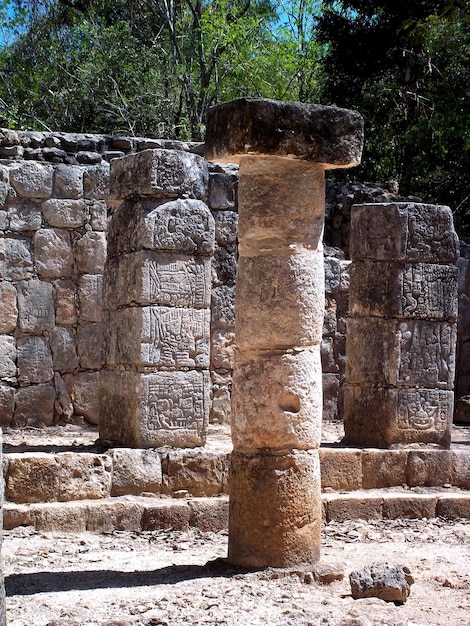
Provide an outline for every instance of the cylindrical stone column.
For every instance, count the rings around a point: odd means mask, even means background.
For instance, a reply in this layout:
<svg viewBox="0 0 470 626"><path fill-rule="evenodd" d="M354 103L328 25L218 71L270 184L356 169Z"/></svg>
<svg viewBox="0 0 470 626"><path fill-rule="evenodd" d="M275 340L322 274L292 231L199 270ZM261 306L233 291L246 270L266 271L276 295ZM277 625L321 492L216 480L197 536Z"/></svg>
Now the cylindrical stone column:
<svg viewBox="0 0 470 626"><path fill-rule="evenodd" d="M412 203L361 205L353 207L351 218L350 318L348 322L345 409L345 442L357 446L386 447L411 444L436 444L449 448L453 413L453 388L455 369L457 302L457 269L455 265L459 252L459 242L453 226L452 214L449 207Z"/></svg>
<svg viewBox="0 0 470 626"><path fill-rule="evenodd" d="M179 151L149 150L111 162L110 189L118 205L112 216L108 233L108 255L104 277L104 301L107 347L105 367L101 372L100 401L100 438L134 447L156 447L165 445L192 447L204 444L208 422L210 390L209 365L211 280L211 257L214 247L214 221L204 201L207 193L208 172L204 158Z"/></svg>
<svg viewBox="0 0 470 626"><path fill-rule="evenodd" d="M248 567L283 567L312 563L319 559L321 518L320 473L318 451L321 433L322 397L320 349L324 308L324 275L322 245L324 214L324 167L353 165L359 161L362 144L362 119L353 112L325 107L261 100L243 99L215 107L210 113L207 127L206 152L208 158L240 161L239 200L239 259L235 308L236 351L232 395L232 436L234 448L230 473L229 562Z"/></svg>

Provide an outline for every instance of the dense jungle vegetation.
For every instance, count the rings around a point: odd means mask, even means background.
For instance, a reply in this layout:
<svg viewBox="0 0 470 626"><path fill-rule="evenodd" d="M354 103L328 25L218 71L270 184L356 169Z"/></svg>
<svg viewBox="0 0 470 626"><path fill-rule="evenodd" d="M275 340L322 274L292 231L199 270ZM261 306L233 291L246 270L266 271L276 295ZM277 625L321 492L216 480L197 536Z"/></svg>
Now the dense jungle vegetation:
<svg viewBox="0 0 470 626"><path fill-rule="evenodd" d="M388 0L377 3L367 0L17 0L0 0L0 126L9 128L79 132L93 132L202 140L207 109L214 104L244 95L336 105L360 110L366 121L366 143L363 166L342 176L375 181L398 180L401 193L418 195L427 200L449 204L455 212L461 235L470 235L470 9L468 0Z"/></svg>

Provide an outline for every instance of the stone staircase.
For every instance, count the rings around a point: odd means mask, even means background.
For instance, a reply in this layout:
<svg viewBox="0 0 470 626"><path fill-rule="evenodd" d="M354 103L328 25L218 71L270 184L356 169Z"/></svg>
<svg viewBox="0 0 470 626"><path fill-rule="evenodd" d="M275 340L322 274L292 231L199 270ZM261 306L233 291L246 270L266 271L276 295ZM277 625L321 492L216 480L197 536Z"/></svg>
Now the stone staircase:
<svg viewBox="0 0 470 626"><path fill-rule="evenodd" d="M73 442L43 443L50 429L42 429L41 439L10 443L6 433L3 467L5 480L4 529L12 529L18 526L33 526L39 531L82 532L86 530L96 532L155 530L170 528L181 530L192 526L214 531L228 528L228 472L231 448L230 435L226 426L211 426L205 448L141 450L123 448L107 449L96 440L97 432L88 432L87 438L75 437ZM454 427L452 450L420 448L389 450L346 448L337 443L325 443L320 450L323 511L325 520L423 518L439 516L450 519L470 518L470 427Z"/></svg>

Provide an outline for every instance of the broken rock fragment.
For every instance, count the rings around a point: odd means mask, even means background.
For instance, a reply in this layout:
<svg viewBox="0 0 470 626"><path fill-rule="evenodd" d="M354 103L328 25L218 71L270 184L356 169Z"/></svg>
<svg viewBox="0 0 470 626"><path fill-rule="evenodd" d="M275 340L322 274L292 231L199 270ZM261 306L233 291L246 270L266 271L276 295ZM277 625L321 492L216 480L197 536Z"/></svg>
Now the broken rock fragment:
<svg viewBox="0 0 470 626"><path fill-rule="evenodd" d="M386 563L374 563L350 574L351 593L354 599L376 597L388 602L405 603L410 593L410 586L414 581L408 568L396 564Z"/></svg>

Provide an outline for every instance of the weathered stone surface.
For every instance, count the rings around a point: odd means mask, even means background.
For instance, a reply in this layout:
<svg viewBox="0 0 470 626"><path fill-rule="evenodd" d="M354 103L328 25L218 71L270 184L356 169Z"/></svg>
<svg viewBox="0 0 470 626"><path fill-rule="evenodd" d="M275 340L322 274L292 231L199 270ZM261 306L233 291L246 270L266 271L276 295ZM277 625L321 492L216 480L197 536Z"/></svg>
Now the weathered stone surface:
<svg viewBox="0 0 470 626"><path fill-rule="evenodd" d="M216 496L226 492L229 466L229 455L212 452L196 452L180 450L176 451L170 451L162 455L162 468L163 476L162 493L174 496L175 492L182 491L195 497Z"/></svg>
<svg viewBox="0 0 470 626"><path fill-rule="evenodd" d="M236 243L226 247L216 244L214 255L212 259L212 281L213 287L224 285L231 286L235 285L237 274L238 248Z"/></svg>
<svg viewBox="0 0 470 626"><path fill-rule="evenodd" d="M265 449L299 449L304 450L320 447L322 410L321 399L321 367L319 349L315 348L263 356L255 355L251 357L240 355L237 359L233 377L232 408L235 417L232 424L232 439L235 449L239 451L249 451Z"/></svg>
<svg viewBox="0 0 470 626"><path fill-rule="evenodd" d="M51 284L40 280L30 280L28 281L22 281L18 283L19 326L22 332L29 333L40 333L50 330L54 327L54 314L53 289Z"/></svg>
<svg viewBox="0 0 470 626"><path fill-rule="evenodd" d="M169 198L186 196L198 199L206 199L208 189L208 173L207 166L203 158L197 155L181 151L157 150L145 150L136 154L129 155L123 159L112 160L110 174L110 189L112 198Z"/></svg>
<svg viewBox="0 0 470 626"><path fill-rule="evenodd" d="M75 257L78 271L88 274L102 274L104 269L104 265L106 258L106 235L102 232L87 232L75 243Z"/></svg>
<svg viewBox="0 0 470 626"><path fill-rule="evenodd" d="M209 181L208 204L214 210L224 210L231 209L236 210L237 206L238 176L238 169L234 166L219 167L224 171L211 172L209 175Z"/></svg>
<svg viewBox="0 0 470 626"><path fill-rule="evenodd" d="M350 318L348 324L348 342L347 346L348 356L346 374L349 383L367 383L373 385L388 385L433 388L452 389L455 375L455 357L456 325L451 323L420 320L412 321L403 320L372 318Z"/></svg>
<svg viewBox="0 0 470 626"><path fill-rule="evenodd" d="M111 459L106 455L102 455L83 453L66 452L58 455L59 465L59 487L58 500L63 501L104 498L109 496L111 491L111 476L112 466Z"/></svg>
<svg viewBox="0 0 470 626"><path fill-rule="evenodd" d="M358 571L352 572L349 576L352 595L354 599L362 598L377 597L388 602L405 603L410 593L410 586L414 581L408 568L389 563L374 563Z"/></svg>
<svg viewBox="0 0 470 626"><path fill-rule="evenodd" d="M61 375L57 371L54 374L54 385L56 392L56 397L54 407L55 412L59 418L65 422L69 421L73 414L73 406L72 399L67 386Z"/></svg>
<svg viewBox="0 0 470 626"><path fill-rule="evenodd" d="M105 307L112 309L128 305L138 304L142 305L155 304L164 306L198 308L208 308L210 304L211 291L210 268L210 259L204 257L186 256L181 255L176 256L172 253L144 250L109 259L106 265L105 291Z"/></svg>
<svg viewBox="0 0 470 626"><path fill-rule="evenodd" d="M451 474L452 460L451 453L446 450L410 450L408 454L407 484L411 486L442 486L451 482Z"/></svg>
<svg viewBox="0 0 470 626"><path fill-rule="evenodd" d="M395 494L391 493L385 493L383 500L383 515L384 519L418 519L422 518L431 519L436 516L437 497L429 494L424 495L422 494L410 493L397 499Z"/></svg>
<svg viewBox="0 0 470 626"><path fill-rule="evenodd" d="M351 259L356 260L372 259L382 261L390 260L421 263L437 263L454 264L459 256L459 247L458 238L454 230L451 210L445 206L410 203L355 205L351 213Z"/></svg>
<svg viewBox="0 0 470 626"><path fill-rule="evenodd" d="M235 287L224 285L212 289L211 308L211 314L212 324L216 327L221 328L234 327L235 323Z"/></svg>
<svg viewBox="0 0 470 626"><path fill-rule="evenodd" d="M317 452L300 452L277 456L248 456L233 452L230 476L229 562L246 567L286 567L302 563L310 564L318 560L320 548L321 502L318 496L320 489L320 470Z"/></svg>
<svg viewBox="0 0 470 626"><path fill-rule="evenodd" d="M15 330L18 316L17 301L17 291L14 285L6 281L0 281L0 333L7 333Z"/></svg>
<svg viewBox="0 0 470 626"><path fill-rule="evenodd" d="M215 236L217 244L226 247L237 243L238 239L237 235L238 227L238 216L236 212L232 211L222 211L213 211L213 214L215 226Z"/></svg>
<svg viewBox="0 0 470 626"><path fill-rule="evenodd" d="M27 455L21 454L10 454L8 470L6 481L6 495L9 500L19 503L31 503L57 500L59 491L59 465L57 457L46 453L28 453Z"/></svg>
<svg viewBox="0 0 470 626"><path fill-rule="evenodd" d="M0 335L0 379L13 379L16 375L16 342L14 337L7 335Z"/></svg>
<svg viewBox="0 0 470 626"><path fill-rule="evenodd" d="M378 519L382 519L382 505L383 499L381 496L371 497L364 497L364 492L346 494L339 496L336 494L326 494L325 498L326 508L326 521L343 521L355 519L362 519L367 520Z"/></svg>
<svg viewBox="0 0 470 626"><path fill-rule="evenodd" d="M48 343L43 337L35 336L19 338L17 357L18 373L20 384L39 383L43 383L52 380L53 376L53 366L52 355Z"/></svg>
<svg viewBox="0 0 470 626"><path fill-rule="evenodd" d="M352 263L351 289L350 298L352 315L369 316L415 318L456 321L457 317L457 268L452 266L429 264L401 265L387 262L364 261Z"/></svg>
<svg viewBox="0 0 470 626"><path fill-rule="evenodd" d="M104 327L103 323L92 323L77 327L77 351L81 367L85 369L95 369L97 370L101 368L104 360L105 347L104 336Z"/></svg>
<svg viewBox="0 0 470 626"><path fill-rule="evenodd" d="M68 276L72 273L73 257L71 242L70 233L64 229L56 229L50 228L37 231L33 239L35 265L39 275L45 277L63 277Z"/></svg>
<svg viewBox="0 0 470 626"><path fill-rule="evenodd" d="M363 120L358 113L344 109L307 104L250 98L243 98L213 107L208 114L205 149L207 160L227 160L234 161L246 154L268 154L308 160L324 164L328 167L346 167L359 164L361 156L363 139Z"/></svg>
<svg viewBox="0 0 470 626"><path fill-rule="evenodd" d="M81 198L83 194L83 178L84 168L79 166L67 165L59 165L54 168L54 176L53 195L57 198L68 198L77 200Z"/></svg>
<svg viewBox="0 0 470 626"><path fill-rule="evenodd" d="M52 192L53 172L53 167L49 165L45 165L35 162L24 162L10 169L10 183L19 197L28 198L49 198Z"/></svg>
<svg viewBox="0 0 470 626"><path fill-rule="evenodd" d="M52 349L54 370L61 372L72 372L78 369L79 365L78 359L75 347L75 336L72 330L68 328L56 326L52 331L50 335L50 344Z"/></svg>
<svg viewBox="0 0 470 626"><path fill-rule="evenodd" d="M52 199L45 201L42 205L42 211L45 219L50 226L62 228L78 228L85 224L87 216L87 207L84 200L70 199Z"/></svg>
<svg viewBox="0 0 470 626"><path fill-rule="evenodd" d="M6 238L0 238L0 277L4 280L20 280L28 278L32 275L33 267L29 241L25 240Z"/></svg>
<svg viewBox="0 0 470 626"><path fill-rule="evenodd" d="M233 369L235 350L235 332L225 329L219 329L212 332L211 337L211 346L210 357L212 367L217 368L230 370Z"/></svg>
<svg viewBox="0 0 470 626"><path fill-rule="evenodd" d="M90 166L85 169L83 177L84 191L85 197L88 199L104 199L109 193L109 189L110 167L109 163L102 162L98 165Z"/></svg>
<svg viewBox="0 0 470 626"><path fill-rule="evenodd" d="M214 220L207 206L201 200L177 199L172 201L156 202L124 202L114 213L110 221L108 234L109 256L114 256L144 249L176 251L186 255L195 254L210 255L214 252L215 232Z"/></svg>
<svg viewBox="0 0 470 626"><path fill-rule="evenodd" d="M217 423L222 424L231 422L231 398L232 376L230 371L221 372L212 370L211 373L211 380L212 384L211 391L212 400L210 410L210 415L209 419L210 423Z"/></svg>
<svg viewBox="0 0 470 626"><path fill-rule="evenodd" d="M396 444L425 443L434 443L446 448L450 445L451 428L453 411L453 392L439 389L417 389L411 388L397 389L378 387L361 387L348 384L345 388L345 442L350 445L384 448Z"/></svg>
<svg viewBox="0 0 470 626"><path fill-rule="evenodd" d="M470 489L470 452L464 448L460 450L453 450L451 454L451 476L450 480L451 484L464 489Z"/></svg>
<svg viewBox="0 0 470 626"><path fill-rule="evenodd" d="M41 209L38 204L31 202L24 202L20 204L13 204L9 206L8 211L9 226L10 230L15 232L36 231L42 226L42 218Z"/></svg>
<svg viewBox="0 0 470 626"><path fill-rule="evenodd" d="M91 211L91 226L94 231L106 231L108 223L108 216L107 218L108 211L107 206L105 201L95 200L91 205L90 209Z"/></svg>
<svg viewBox="0 0 470 626"><path fill-rule="evenodd" d="M88 423L95 424L99 424L100 402L99 392L100 378L100 372L79 372L74 377L74 397L73 404L75 413L84 417Z"/></svg>
<svg viewBox="0 0 470 626"><path fill-rule="evenodd" d="M150 366L167 369L209 368L209 341L210 315L208 310L170 308L166 307L132 307L108 312L108 351L106 359L108 366L122 365L143 367Z"/></svg>
<svg viewBox="0 0 470 626"><path fill-rule="evenodd" d="M13 419L14 406L15 402L15 389L4 385L0 385L0 425L5 426L10 425Z"/></svg>
<svg viewBox="0 0 470 626"><path fill-rule="evenodd" d="M324 289L323 256L322 251L307 251L296 254L286 255L262 255L254 257L239 257L239 274L243 273L244 280L238 282L236 297L236 323L237 345L239 349L279 349L319 344L321 340L324 305Z"/></svg>
<svg viewBox="0 0 470 626"><path fill-rule="evenodd" d="M78 284L78 294L80 309L80 322L101 322L103 318L102 294L103 286L103 277L99 274L85 274L80 277Z"/></svg>
<svg viewBox="0 0 470 626"><path fill-rule="evenodd" d="M54 282L54 296L56 315L56 324L63 326L75 326L77 323L76 296L77 288L75 283L69 279L63 279Z"/></svg>
<svg viewBox="0 0 470 626"><path fill-rule="evenodd" d="M323 420L330 421L336 421L342 414L339 410L339 403L341 398L342 388L339 375L332 373L322 373L322 380L323 402Z"/></svg>
<svg viewBox="0 0 470 626"><path fill-rule="evenodd" d="M407 483L407 471L408 451L402 450L389 450L385 451L381 450L364 450L362 454L362 472L363 474L362 485L364 489L378 489L386 487L390 487L401 486Z"/></svg>
<svg viewBox="0 0 470 626"><path fill-rule="evenodd" d="M319 452L321 475L321 483L322 489L332 489L336 491L353 491L362 488L362 458L361 451L352 449L320 448Z"/></svg>
<svg viewBox="0 0 470 626"><path fill-rule="evenodd" d="M132 494L137 495L144 493L149 493L160 494L162 485L162 467L160 455L156 450L136 450L115 448L110 452L113 464L111 496L116 496Z"/></svg>
<svg viewBox="0 0 470 626"><path fill-rule="evenodd" d="M158 372L151 374L141 374L133 372L102 371L100 384L101 394L100 423L100 437L107 440L118 441L121 445L146 448L168 445L178 447L194 447L204 444L207 430L209 407L209 373L191 370L187 372Z"/></svg>

